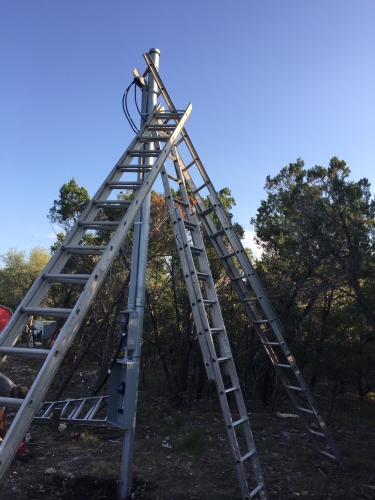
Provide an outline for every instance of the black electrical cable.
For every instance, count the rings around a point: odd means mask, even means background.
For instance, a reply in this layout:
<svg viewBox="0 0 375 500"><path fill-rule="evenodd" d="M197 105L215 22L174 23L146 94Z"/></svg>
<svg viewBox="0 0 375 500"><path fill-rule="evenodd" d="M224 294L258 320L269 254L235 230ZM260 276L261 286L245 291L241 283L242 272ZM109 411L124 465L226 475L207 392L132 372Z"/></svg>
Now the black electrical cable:
<svg viewBox="0 0 375 500"><path fill-rule="evenodd" d="M134 94L135 104L138 112L142 120L145 122L146 120L139 109L137 102L137 93L136 95L137 89L137 85L135 85L134 88Z"/></svg>
<svg viewBox="0 0 375 500"><path fill-rule="evenodd" d="M132 128L133 132L137 134L139 133L139 131L132 119L129 112L127 104L127 99L128 93L131 87L134 83L135 82L132 82L125 91L122 100L122 105L125 116L127 119L131 128Z"/></svg>
<svg viewBox="0 0 375 500"><path fill-rule="evenodd" d="M131 119L126 110L126 104L125 100L127 95L125 92L122 101L122 105L125 116L128 121L128 122L134 133L138 134L138 131L134 124L133 124Z"/></svg>

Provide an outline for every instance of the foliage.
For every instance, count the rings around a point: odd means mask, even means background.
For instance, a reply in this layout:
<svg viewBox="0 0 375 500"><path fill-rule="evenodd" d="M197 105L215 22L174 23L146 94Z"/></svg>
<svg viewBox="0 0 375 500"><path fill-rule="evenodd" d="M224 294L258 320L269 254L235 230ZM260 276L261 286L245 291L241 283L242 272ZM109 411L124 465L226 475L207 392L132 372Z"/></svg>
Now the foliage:
<svg viewBox="0 0 375 500"><path fill-rule="evenodd" d="M316 166L306 170L301 159L283 168L275 178L267 177L266 187L267 199L260 204L256 217L251 220L255 226L258 240L264 251L258 270L287 330L287 336L296 357L311 377L312 386L319 380L332 380L332 394L335 398L338 392L347 390L348 386L356 389L361 398L374 386L374 368L375 290L371 279L374 268L374 226L375 202L371 198L370 185L366 178L356 182L349 179L350 170L344 162L333 156L327 168Z"/></svg>
<svg viewBox="0 0 375 500"><path fill-rule="evenodd" d="M28 255L23 251L19 251L15 248L10 248L6 254L0 255L3 266L0 270L0 303L14 311L35 280L47 263L50 257L49 252L45 249L40 247L36 247L31 249Z"/></svg>
<svg viewBox="0 0 375 500"><path fill-rule="evenodd" d="M371 279L374 268L374 202L371 198L370 186L366 178L356 182L349 179L350 172L345 163L333 157L328 167L306 169L301 159L284 168L273 178L267 176L267 199L262 202L253 221L258 240L264 251L261 259L256 262L257 271L285 327L287 341L312 388L327 384L332 403L330 412L334 413L334 402L340 394L354 390L363 399L375 386L374 315L375 289ZM141 384L154 390L156 397L168 390L169 397L187 405L192 399L208 396L212 390L206 376L177 248L164 195L152 191L145 311L143 335ZM92 388L101 386L118 343L118 319L120 310L125 309L130 277L133 232L130 230L71 348L72 366L55 395L59 396L72 375L85 357L99 365ZM277 384L274 371L207 236L203 235L209 261L238 373L246 396L259 395L265 404L277 397ZM67 231L78 218L90 200L87 191L73 180L63 185L48 217ZM54 284L45 300L47 306L68 308L73 306L81 289L80 285ZM63 271L90 275L98 260L96 255L71 255ZM90 231L84 237L84 242L93 245L106 245L112 235L107 231ZM230 218L235 201L227 187L217 193ZM123 210L106 208L100 211L98 217L102 220L121 220ZM26 282L22 291L13 294L15 306L40 271ZM12 269L25 257L16 253L12 261ZM4 296L4 271L0 276L0 297ZM243 227L234 223L235 230L241 239L244 234ZM132 200L133 193L119 193L119 198ZM53 250L57 248L64 236L62 232Z"/></svg>
<svg viewBox="0 0 375 500"><path fill-rule="evenodd" d="M60 196L58 200L54 200L53 207L50 209L48 217L52 223L57 224L67 233L88 204L90 200L88 192L85 187L79 187L74 178L72 178L68 183L64 183L59 192Z"/></svg>

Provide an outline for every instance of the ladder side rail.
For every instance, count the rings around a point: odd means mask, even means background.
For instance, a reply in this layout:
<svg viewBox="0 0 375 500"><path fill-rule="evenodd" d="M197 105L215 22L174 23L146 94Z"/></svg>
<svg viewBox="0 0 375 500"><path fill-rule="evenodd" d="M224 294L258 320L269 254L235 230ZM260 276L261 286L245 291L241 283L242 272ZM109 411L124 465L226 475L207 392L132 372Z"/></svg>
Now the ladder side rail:
<svg viewBox="0 0 375 500"><path fill-rule="evenodd" d="M67 352L98 290L106 275L109 268L120 248L144 200L151 188L156 178L191 111L190 104L171 135L153 166L147 178L121 221L119 226L111 239L66 322L50 351L45 361L14 420L11 432L7 433L0 448L0 483L3 478L17 450L19 445L42 401L49 387L46 378L51 382Z"/></svg>
<svg viewBox="0 0 375 500"><path fill-rule="evenodd" d="M174 210L177 215L177 220L173 226L176 234L184 234L184 247L186 255L185 260L190 262L190 268L194 270L184 276L188 286L190 280L197 285L195 297L198 297L198 307L204 326L207 338L208 347L211 352L211 358L214 363L215 379L231 448L236 464L240 484L244 498L248 498L248 485L236 436L222 376L217 358L228 358L225 367L233 388L240 417L255 476L262 499L266 499L267 495L259 461L247 413L226 332L214 284L212 278L202 236L194 210L191 209L188 195L184 183L180 183L180 188L184 204L188 205L186 212L188 220L195 228L191 233L194 246L203 250L198 255L198 266L203 266L209 277L203 284L207 298L212 298L215 303L210 307L211 319L214 326L222 328L218 338L220 351L219 357L214 345L207 316L203 303L203 299L197 278L197 273L187 240L185 228L180 208L176 206ZM173 148L172 153L176 159L174 163L178 180L183 180L182 174L175 148ZM173 207L173 200L170 199L169 204ZM165 183L169 184L165 174Z"/></svg>
<svg viewBox="0 0 375 500"><path fill-rule="evenodd" d="M201 315L197 313L196 304L203 299L200 296L199 283L194 284L186 278L195 273L195 271L184 256L185 249L188 245L185 231L178 231L179 226L178 219L182 219L182 215L180 209L174 207L173 197L167 176L166 168L164 166L161 173L167 203L175 235L175 239L180 258L189 297L196 326L203 357L203 359L209 380L213 380L214 378L210 354L204 332L205 330ZM196 276L196 280L198 283L198 279Z"/></svg>
<svg viewBox="0 0 375 500"><path fill-rule="evenodd" d="M20 336L28 321L29 314L22 312L22 307L39 305L45 296L51 285L48 281L43 279L43 275L48 274L56 274L60 273L70 257L64 249L65 246L78 244L81 240L85 231L78 223L86 220L90 216L93 220L99 211L92 202L98 199L105 199L109 196L111 189L107 187L107 182L118 180L123 175L119 167L129 164L133 159L128 155L128 151L137 147L142 147L143 143L138 138L141 134L144 135L145 131L150 123L156 123L154 116L151 116L140 132L135 138L116 164L77 221L75 225L67 234L62 243L51 258L40 275L34 282L28 291L23 300L14 313L11 319L5 328L0 339L0 346L13 346ZM6 356L0 357L0 367L4 360Z"/></svg>
<svg viewBox="0 0 375 500"><path fill-rule="evenodd" d="M180 167L181 159L176 147L172 147L172 153L175 159L174 164L176 172L177 178L180 182L180 189L183 202L186 208L185 213L186 211L187 222L196 228L190 231L193 247L203 250L197 253L197 260L201 271L207 272L209 278L203 281L203 286L208 300L218 300L215 287L212 276L204 243L195 211L191 206L191 202L184 183L184 178ZM220 322L216 322L216 326L225 326L222 317ZM194 267L194 272L196 272L195 265ZM197 281L198 287L199 287L198 279Z"/></svg>
<svg viewBox="0 0 375 500"><path fill-rule="evenodd" d="M148 68L154 79L155 80L160 92L162 93L163 97L171 111L176 111L176 109L169 94L166 89L163 83L158 71L153 62L152 59L148 53L144 53L143 56L147 64Z"/></svg>

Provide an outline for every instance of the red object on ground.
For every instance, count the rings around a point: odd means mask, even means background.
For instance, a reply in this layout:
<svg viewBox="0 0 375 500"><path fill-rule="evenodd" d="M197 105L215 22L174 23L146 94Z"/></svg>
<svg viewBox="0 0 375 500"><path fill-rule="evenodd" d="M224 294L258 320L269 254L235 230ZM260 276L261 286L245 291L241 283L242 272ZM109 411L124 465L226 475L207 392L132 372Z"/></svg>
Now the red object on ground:
<svg viewBox="0 0 375 500"><path fill-rule="evenodd" d="M3 330L10 319L12 315L12 311L6 307L1 305L0 306L0 335Z"/></svg>
<svg viewBox="0 0 375 500"><path fill-rule="evenodd" d="M19 447L16 453L16 455L17 455L23 452L24 450L25 452L26 444L25 442L22 442Z"/></svg>

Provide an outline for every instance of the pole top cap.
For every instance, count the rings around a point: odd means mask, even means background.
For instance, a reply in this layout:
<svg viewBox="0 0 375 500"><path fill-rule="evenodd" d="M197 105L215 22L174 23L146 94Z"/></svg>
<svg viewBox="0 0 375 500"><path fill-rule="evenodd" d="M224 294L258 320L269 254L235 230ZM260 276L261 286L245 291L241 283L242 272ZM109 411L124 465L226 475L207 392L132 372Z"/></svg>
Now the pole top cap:
<svg viewBox="0 0 375 500"><path fill-rule="evenodd" d="M149 53L153 53L155 52L160 55L160 50L157 48L151 48L149 51Z"/></svg>

